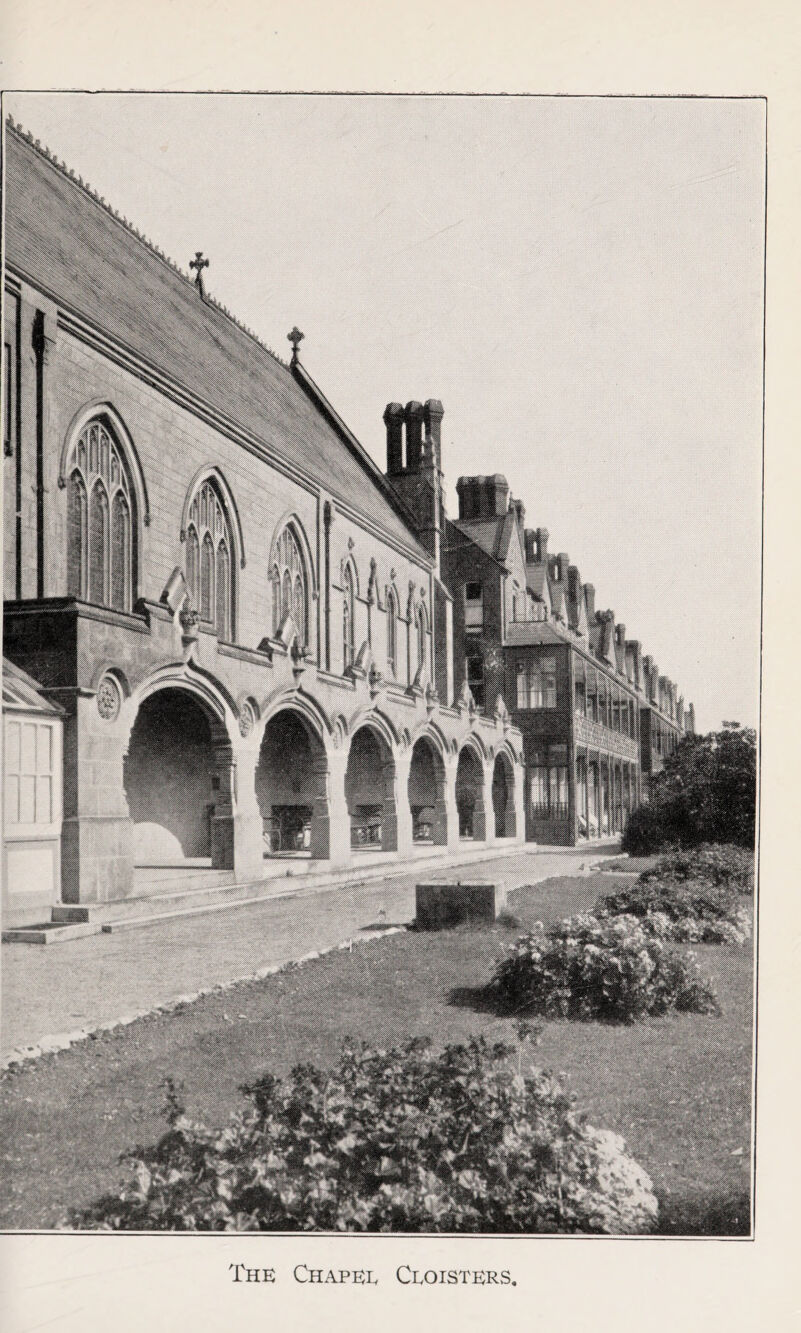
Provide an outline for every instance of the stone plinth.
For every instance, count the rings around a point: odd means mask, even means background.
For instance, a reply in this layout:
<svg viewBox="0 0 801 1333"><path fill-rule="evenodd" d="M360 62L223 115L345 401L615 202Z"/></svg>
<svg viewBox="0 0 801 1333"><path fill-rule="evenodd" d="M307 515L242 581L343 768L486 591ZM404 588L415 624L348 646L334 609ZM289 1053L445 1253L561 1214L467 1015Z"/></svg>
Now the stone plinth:
<svg viewBox="0 0 801 1333"><path fill-rule="evenodd" d="M422 930L434 930L452 927L465 922L492 922L506 909L506 892L504 884L482 880L459 882L434 882L416 885L416 927Z"/></svg>

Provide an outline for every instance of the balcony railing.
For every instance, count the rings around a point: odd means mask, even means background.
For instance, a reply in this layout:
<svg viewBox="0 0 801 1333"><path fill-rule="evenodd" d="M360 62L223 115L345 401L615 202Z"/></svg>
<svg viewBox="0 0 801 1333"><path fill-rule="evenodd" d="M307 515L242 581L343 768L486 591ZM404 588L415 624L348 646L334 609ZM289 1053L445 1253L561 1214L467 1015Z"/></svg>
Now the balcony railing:
<svg viewBox="0 0 801 1333"><path fill-rule="evenodd" d="M530 807L531 814L534 819L566 822L569 818L569 804L565 802L542 802L540 803L532 803Z"/></svg>

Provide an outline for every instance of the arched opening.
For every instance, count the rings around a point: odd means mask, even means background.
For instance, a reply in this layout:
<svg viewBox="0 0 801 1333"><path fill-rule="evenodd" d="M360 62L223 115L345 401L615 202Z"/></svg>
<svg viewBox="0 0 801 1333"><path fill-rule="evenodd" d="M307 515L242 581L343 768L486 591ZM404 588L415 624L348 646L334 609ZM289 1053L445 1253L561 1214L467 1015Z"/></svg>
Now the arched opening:
<svg viewBox="0 0 801 1333"><path fill-rule="evenodd" d="M220 862L214 852L215 842L213 824L215 814L230 813L230 800L220 779L221 760L228 749L224 729L189 692L178 688L166 688L147 697L139 707L124 763L124 785L134 829L134 860L137 865L166 865L192 861Z"/></svg>
<svg viewBox="0 0 801 1333"><path fill-rule="evenodd" d="M447 809L445 795L445 767L441 757L429 739L421 736L413 746L408 781L408 797L412 818L412 834L414 843L447 845Z"/></svg>
<svg viewBox="0 0 801 1333"><path fill-rule="evenodd" d="M345 777L345 793L350 822L352 848L356 850L390 851L397 849L397 818L395 794L395 766L389 746L384 738L370 726L364 726L355 733L351 742Z"/></svg>
<svg viewBox="0 0 801 1333"><path fill-rule="evenodd" d="M308 723L294 710L285 708L268 721L263 735L255 779L256 795L262 819L265 856L288 855L327 856L327 806L326 795L327 765L323 745ZM320 828L321 817L326 824L325 831ZM325 845L321 847L321 832Z"/></svg>
<svg viewBox="0 0 801 1333"><path fill-rule="evenodd" d="M495 821L495 837L506 838L514 837L516 833L516 820L514 774L511 762L507 754L501 752L496 757L493 769L492 798Z"/></svg>
<svg viewBox="0 0 801 1333"><path fill-rule="evenodd" d="M459 839L483 841L486 837L486 827L483 794L483 776L481 763L474 751L467 746L460 751L456 777L456 800L459 822Z"/></svg>

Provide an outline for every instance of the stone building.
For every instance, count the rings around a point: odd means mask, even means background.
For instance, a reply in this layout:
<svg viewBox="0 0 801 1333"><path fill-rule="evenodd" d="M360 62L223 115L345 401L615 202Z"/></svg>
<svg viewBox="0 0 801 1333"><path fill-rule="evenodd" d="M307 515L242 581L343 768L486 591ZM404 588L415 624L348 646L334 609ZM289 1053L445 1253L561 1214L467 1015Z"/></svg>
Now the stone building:
<svg viewBox="0 0 801 1333"><path fill-rule="evenodd" d="M60 827L60 919L104 919L131 904L188 891L266 885L274 874L391 863L523 840L522 738L489 678L479 708L454 673L452 600L441 572L444 527L438 401L388 410L389 478L375 465L301 364L297 329L287 365L208 296L200 254L189 278L16 126L7 127L4 340L5 497L4 652L63 719L63 821Z"/></svg>
<svg viewBox="0 0 801 1333"><path fill-rule="evenodd" d="M459 518L447 523L442 559L443 576L452 595L456 675L480 703L501 691L525 742L525 838L539 843L573 845L579 840L620 834L631 811L647 796L648 782L686 730L695 730L692 706L686 711L674 685L659 673L611 610L595 610L595 587L583 581L566 553L549 554L547 529L526 529L523 502L512 498L506 478L497 474L458 479Z"/></svg>

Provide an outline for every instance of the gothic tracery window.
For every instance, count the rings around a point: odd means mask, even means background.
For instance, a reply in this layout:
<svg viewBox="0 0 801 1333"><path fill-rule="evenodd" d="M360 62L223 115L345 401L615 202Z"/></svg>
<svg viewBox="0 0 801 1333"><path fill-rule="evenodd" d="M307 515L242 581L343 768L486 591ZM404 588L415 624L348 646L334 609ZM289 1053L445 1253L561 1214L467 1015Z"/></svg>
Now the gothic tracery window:
<svg viewBox="0 0 801 1333"><path fill-rule="evenodd" d="M201 485L190 506L186 535L186 574L188 587L202 623L214 629L221 639L230 640L233 634L233 573L232 556L233 544L229 519L221 496L213 480L208 479Z"/></svg>
<svg viewBox="0 0 801 1333"><path fill-rule="evenodd" d="M354 635L355 591L352 567L348 564L345 569L343 581L343 662L345 667L352 665L355 656Z"/></svg>
<svg viewBox="0 0 801 1333"><path fill-rule="evenodd" d="M73 450L68 503L68 583L71 596L123 611L131 610L134 598L134 496L127 465L117 440L103 420L93 419L82 431Z"/></svg>
<svg viewBox="0 0 801 1333"><path fill-rule="evenodd" d="M283 530L276 545L275 557L271 572L273 592L273 635L277 636L286 614L291 612L304 647L308 641L308 582L305 563L297 536L292 526L287 525Z"/></svg>
<svg viewBox="0 0 801 1333"><path fill-rule="evenodd" d="M427 615L425 607L422 604L418 609L416 621L417 629L417 654L418 668L425 669L427 658L427 642L428 624Z"/></svg>
<svg viewBox="0 0 801 1333"><path fill-rule="evenodd" d="M393 677L397 677L397 604L394 591L390 589L387 596L387 661L389 669Z"/></svg>

